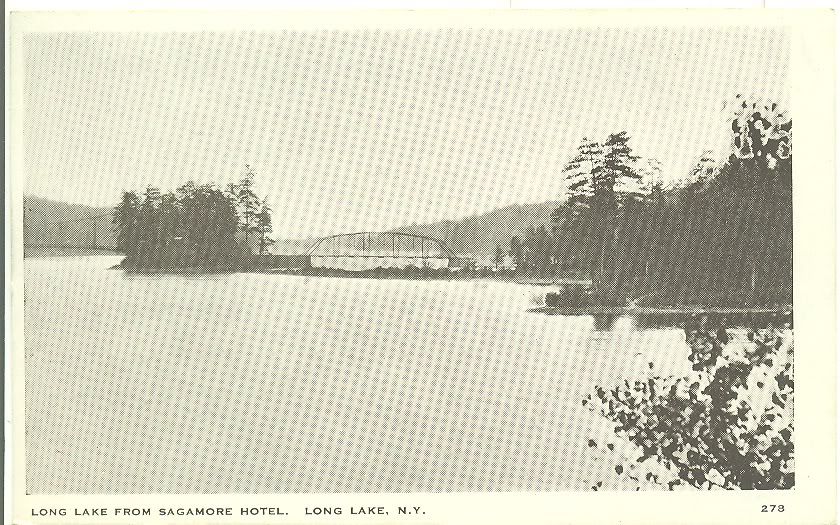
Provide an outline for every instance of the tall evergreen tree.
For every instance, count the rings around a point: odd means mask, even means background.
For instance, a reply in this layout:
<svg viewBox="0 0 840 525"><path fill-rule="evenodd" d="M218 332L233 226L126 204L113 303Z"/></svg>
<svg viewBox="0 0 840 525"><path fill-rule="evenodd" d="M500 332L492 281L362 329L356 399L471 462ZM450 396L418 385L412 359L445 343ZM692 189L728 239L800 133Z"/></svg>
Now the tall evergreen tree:
<svg viewBox="0 0 840 525"><path fill-rule="evenodd" d="M246 174L236 187L237 193L237 199L239 203L241 219L241 226L244 233L246 250L250 253L250 234L259 232L256 222L257 216L259 212L259 200L254 191L254 183L255 175L254 171L250 165L246 164Z"/></svg>
<svg viewBox="0 0 840 525"><path fill-rule="evenodd" d="M159 222L160 218L159 211L161 196L160 189L149 185L144 194L142 202L140 206L140 214L139 221L141 234L140 237L140 255L141 265L145 267L158 267L160 259L159 248Z"/></svg>
<svg viewBox="0 0 840 525"><path fill-rule="evenodd" d="M585 246L586 258L589 262L590 279L596 291L604 292L607 273L615 273L611 267L613 259L612 255L617 231L617 215L620 207L628 200L638 200L642 198L640 183L642 176L635 166L638 157L634 155L628 143L629 137L625 131L609 135L603 144L584 138L578 146L576 155L565 166L564 173L567 183L567 199L565 205L570 210L572 221L582 223L581 240ZM561 216L559 210L555 216Z"/></svg>
<svg viewBox="0 0 840 525"><path fill-rule="evenodd" d="M603 168L598 177L598 187L595 192L602 201L603 212L615 214L622 203L628 198L635 198L639 196L639 186L642 176L636 166L639 157L633 154L629 144L629 137L625 131L610 134L603 146Z"/></svg>
<svg viewBox="0 0 840 525"><path fill-rule="evenodd" d="M566 205L572 213L573 219L581 218L586 220L591 210L604 166L604 152L602 146L597 142L584 137L578 147L576 154L566 165L562 171L567 184L567 196Z"/></svg>
<svg viewBox="0 0 840 525"><path fill-rule="evenodd" d="M516 273L522 273L524 270L524 249L521 240L519 236L512 236L510 243L510 247L509 254L514 262Z"/></svg>
<svg viewBox="0 0 840 525"><path fill-rule="evenodd" d="M261 201L259 211L256 217L256 226L257 230L260 235L259 256L264 255L265 251L274 241L268 234L272 232L272 225L271 208L267 205L267 197Z"/></svg>
<svg viewBox="0 0 840 525"><path fill-rule="evenodd" d="M505 257L504 251L500 245L496 245L494 256L494 264L496 271L503 265L504 261L504 255Z"/></svg>
<svg viewBox="0 0 840 525"><path fill-rule="evenodd" d="M604 168L604 153L601 144L588 138L584 137L578 146L575 155L564 167L563 174L567 184L567 198L563 206L568 210L569 227L579 229L583 256L588 262L588 272L593 286L597 288L599 263L597 258L598 248L598 223L599 211L597 207L599 201L597 197ZM559 219L563 214L562 210L556 210L554 218Z"/></svg>
<svg viewBox="0 0 840 525"><path fill-rule="evenodd" d="M124 191L120 203L114 208L112 221L116 228L117 240L117 250L123 252L130 258L135 258L137 253L137 237L139 233L139 226L138 228L140 198L135 191Z"/></svg>
<svg viewBox="0 0 840 525"><path fill-rule="evenodd" d="M598 255L599 267L598 291L601 295L608 294L613 301L618 299L618 281L617 255L620 251L618 244L618 213L621 208L628 207L627 213L631 213L629 206L640 198L641 194L637 188L642 177L636 167L639 157L633 154L629 144L629 137L625 131L609 134L603 146L604 153L603 168L599 176L595 194L598 223L597 229L599 241ZM606 280L608 276L612 277L610 289L606 289Z"/></svg>

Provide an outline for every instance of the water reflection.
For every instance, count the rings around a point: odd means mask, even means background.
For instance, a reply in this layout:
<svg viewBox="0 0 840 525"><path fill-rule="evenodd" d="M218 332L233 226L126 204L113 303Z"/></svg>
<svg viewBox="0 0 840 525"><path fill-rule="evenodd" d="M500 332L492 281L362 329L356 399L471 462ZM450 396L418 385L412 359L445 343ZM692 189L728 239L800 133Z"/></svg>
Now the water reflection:
<svg viewBox="0 0 840 525"><path fill-rule="evenodd" d="M186 273L146 272L116 270L124 281L161 281L165 280L182 281L213 281L222 280L230 277L234 272L195 273Z"/></svg>
<svg viewBox="0 0 840 525"><path fill-rule="evenodd" d="M610 314L600 314L598 315L594 315L594 321L593 326L596 331L612 331L612 327L615 322L619 317L618 315Z"/></svg>
<svg viewBox="0 0 840 525"><path fill-rule="evenodd" d="M682 328L689 324L697 324L705 317L707 326L726 326L734 328L765 328L769 325L780 328L787 324L791 329L793 325L792 313L786 310L738 311L716 311L691 313L673 311L634 313L599 313L592 315L594 331L619 331Z"/></svg>

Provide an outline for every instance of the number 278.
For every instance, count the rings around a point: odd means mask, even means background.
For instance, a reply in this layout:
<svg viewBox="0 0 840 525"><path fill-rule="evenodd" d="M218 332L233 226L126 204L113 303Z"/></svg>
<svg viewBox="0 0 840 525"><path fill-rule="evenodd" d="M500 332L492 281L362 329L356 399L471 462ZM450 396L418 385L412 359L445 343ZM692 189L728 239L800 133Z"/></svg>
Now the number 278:
<svg viewBox="0 0 840 525"><path fill-rule="evenodd" d="M773 504L774 505L762 505L761 508L761 512L784 512L785 508L785 506L780 504L781 505L777 505Z"/></svg>

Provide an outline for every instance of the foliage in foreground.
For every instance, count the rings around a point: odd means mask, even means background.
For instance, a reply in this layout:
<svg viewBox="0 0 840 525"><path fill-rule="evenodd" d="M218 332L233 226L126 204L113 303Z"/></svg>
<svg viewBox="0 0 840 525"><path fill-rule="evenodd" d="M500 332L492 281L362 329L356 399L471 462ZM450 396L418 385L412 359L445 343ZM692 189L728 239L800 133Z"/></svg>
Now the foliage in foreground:
<svg viewBox="0 0 840 525"><path fill-rule="evenodd" d="M614 430L619 443L608 442L602 447L594 440L588 441L591 447L619 457L615 470L617 474L628 476L638 489L664 487L672 490L681 485L704 489L786 489L794 487L793 405L794 401L793 336L789 325L779 328L771 325L761 330L750 330L745 339L735 338L722 326L711 331L704 319L685 328L692 373L679 377L654 376L625 382L612 388L599 387L582 402L591 410L598 411L616 425ZM591 488L597 491L601 481Z"/></svg>

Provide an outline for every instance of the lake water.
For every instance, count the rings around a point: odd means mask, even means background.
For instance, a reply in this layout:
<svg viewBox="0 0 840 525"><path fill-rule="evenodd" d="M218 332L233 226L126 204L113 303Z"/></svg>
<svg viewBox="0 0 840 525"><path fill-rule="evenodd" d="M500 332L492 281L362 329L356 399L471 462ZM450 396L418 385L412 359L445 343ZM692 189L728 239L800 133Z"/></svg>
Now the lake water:
<svg viewBox="0 0 840 525"><path fill-rule="evenodd" d="M658 374L684 373L689 365L680 329L635 330L630 320L620 319L612 331L595 331L592 317L549 316L526 311L544 289L500 282L345 279L244 273L195 277L130 275L109 269L120 257L47 257L25 259L27 487L31 493L198 493L530 491L585 490L599 480L605 489L625 487L614 471L615 460L586 446L590 437L604 442L612 436L612 425L580 403L594 387L645 374L649 361Z"/></svg>

